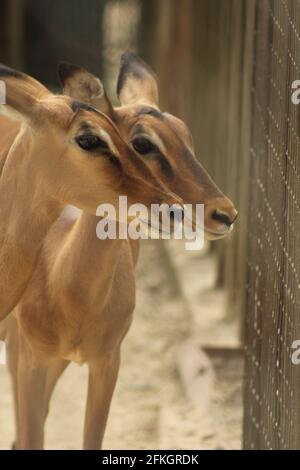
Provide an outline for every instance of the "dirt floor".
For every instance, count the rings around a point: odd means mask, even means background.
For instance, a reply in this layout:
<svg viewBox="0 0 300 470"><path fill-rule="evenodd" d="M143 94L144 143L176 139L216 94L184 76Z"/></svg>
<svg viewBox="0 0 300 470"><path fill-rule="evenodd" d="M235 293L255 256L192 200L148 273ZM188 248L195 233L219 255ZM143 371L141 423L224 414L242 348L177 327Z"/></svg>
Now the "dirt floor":
<svg viewBox="0 0 300 470"><path fill-rule="evenodd" d="M208 389L204 378L202 391L209 390L208 406L201 393L191 401L187 395L178 367L178 350L191 332L191 316L167 269L163 249L159 242L148 241L144 243L138 270L138 295L134 323L129 334L124 343L122 365L109 419L104 445L105 449L221 449L236 449L241 447L241 424L242 418L241 395L242 359L237 353L228 356L216 353L209 358L213 366ZM87 380L87 369L83 366L71 365L66 371L58 384L52 400L46 431L46 449L81 449L82 433ZM13 416L9 378L5 366L0 366L0 449L8 449L14 438ZM196 267L201 273L201 259Z"/></svg>

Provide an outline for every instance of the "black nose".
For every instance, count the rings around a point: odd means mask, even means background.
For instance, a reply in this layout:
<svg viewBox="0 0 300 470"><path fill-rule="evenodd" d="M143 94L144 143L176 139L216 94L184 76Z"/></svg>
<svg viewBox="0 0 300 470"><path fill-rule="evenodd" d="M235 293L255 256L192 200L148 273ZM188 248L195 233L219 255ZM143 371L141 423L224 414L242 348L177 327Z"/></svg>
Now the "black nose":
<svg viewBox="0 0 300 470"><path fill-rule="evenodd" d="M211 214L212 219L220 223L224 224L229 227L234 223L238 215L237 212L232 219L227 213L216 210Z"/></svg>

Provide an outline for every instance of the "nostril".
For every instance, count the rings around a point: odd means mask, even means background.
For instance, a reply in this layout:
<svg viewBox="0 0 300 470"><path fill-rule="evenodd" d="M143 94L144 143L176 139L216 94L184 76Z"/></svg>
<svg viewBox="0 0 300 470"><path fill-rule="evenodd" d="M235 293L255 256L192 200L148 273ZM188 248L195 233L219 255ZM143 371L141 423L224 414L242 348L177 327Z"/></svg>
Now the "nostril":
<svg viewBox="0 0 300 470"><path fill-rule="evenodd" d="M232 218L226 213L216 210L214 211L213 211L211 215L212 219L216 221L224 224L229 227L233 224L236 219L237 215L237 214Z"/></svg>

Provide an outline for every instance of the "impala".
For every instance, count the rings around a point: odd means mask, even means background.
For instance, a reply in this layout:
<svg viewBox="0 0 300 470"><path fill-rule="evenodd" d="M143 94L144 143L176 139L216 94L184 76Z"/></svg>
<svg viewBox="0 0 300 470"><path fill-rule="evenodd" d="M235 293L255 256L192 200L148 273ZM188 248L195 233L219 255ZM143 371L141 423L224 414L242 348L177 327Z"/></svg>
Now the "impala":
<svg viewBox="0 0 300 470"><path fill-rule="evenodd" d="M73 204L90 213L95 213L100 202L115 202L120 192L128 196L131 202L145 201L148 205L153 201L177 201L161 187L148 169L122 139L116 127L107 116L84 104L65 96L55 96L34 78L0 65L0 79L6 83L6 104L0 107L1 111L13 118L21 120L22 124L15 124L6 117L0 117L1 136L0 141L0 319L4 319L19 300L34 270L42 243L49 229L61 212L64 205Z"/></svg>
<svg viewBox="0 0 300 470"><path fill-rule="evenodd" d="M113 392L119 369L121 344L131 324L135 301L134 267L138 256L138 242L127 240L98 240L95 231L98 219L84 210L79 216L72 220L62 216L52 227L44 243L37 268L25 293L15 311L15 318L11 319L8 343L9 367L13 378L17 427L16 448L38 449L44 446L44 427L51 396L56 383L63 371L71 361L89 364L89 378L83 444L85 449L96 449L101 447ZM168 188L179 195L185 203L205 203L205 232L208 239L221 238L229 233L237 213L231 201L222 194L195 158L190 133L182 121L159 110L156 78L149 67L138 57L130 53L123 56L118 85L118 93L122 106L114 109L106 96L100 80L84 70L74 66L63 64L59 70L65 93L90 104L105 112L116 124L124 138Z"/></svg>

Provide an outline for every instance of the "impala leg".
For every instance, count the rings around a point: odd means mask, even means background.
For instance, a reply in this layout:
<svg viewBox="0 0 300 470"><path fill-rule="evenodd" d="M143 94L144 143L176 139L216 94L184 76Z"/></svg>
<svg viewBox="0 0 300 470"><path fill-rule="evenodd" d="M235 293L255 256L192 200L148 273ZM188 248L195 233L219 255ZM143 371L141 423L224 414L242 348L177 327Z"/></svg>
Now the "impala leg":
<svg viewBox="0 0 300 470"><path fill-rule="evenodd" d="M55 361L49 366L48 370L46 386L46 400L50 400L55 387L57 382L61 376L64 371L70 363L70 361L63 359L59 359Z"/></svg>
<svg viewBox="0 0 300 470"><path fill-rule="evenodd" d="M89 365L89 376L88 393L85 419L84 436L84 450L100 449L102 445L109 410L118 374L120 363L120 351L119 349L112 354L103 357L98 361Z"/></svg>
<svg viewBox="0 0 300 470"><path fill-rule="evenodd" d="M24 345L24 341L21 340L22 346L20 350L18 368L18 394L19 416L19 437L18 444L20 449L30 449L34 450L43 448L44 440L44 424L46 412L45 403L45 399L46 383L48 368L47 364L37 360L31 353L28 348Z"/></svg>
<svg viewBox="0 0 300 470"><path fill-rule="evenodd" d="M13 450L18 448L19 434L19 420L18 397L18 355L19 351L18 338L18 325L16 320L13 316L9 316L9 326L7 330L6 338L7 354L7 363L8 369L10 373L12 386L13 398L14 409L15 427L15 440L12 446Z"/></svg>
<svg viewBox="0 0 300 470"><path fill-rule="evenodd" d="M70 363L70 361L62 359L57 359L50 364L48 368L46 383L45 398L45 402L44 406L45 410L45 416L45 421L48 414L49 408L49 404L55 387L59 379L66 368Z"/></svg>
<svg viewBox="0 0 300 470"><path fill-rule="evenodd" d="M0 340L4 342L7 336L10 325L12 319L14 319L12 315L1 321L0 322Z"/></svg>
<svg viewBox="0 0 300 470"><path fill-rule="evenodd" d="M49 409L49 405L56 383L70 362L66 360L57 359L46 366L38 366L33 373L27 373L25 377L24 371L20 371L23 375L22 387L27 387L35 398L35 410L30 409L34 403L26 402L24 391L20 393L20 401L22 400L23 405L21 418L22 431L21 448L38 449L43 448L44 444L44 428ZM14 448L18 448L20 439L19 437Z"/></svg>

